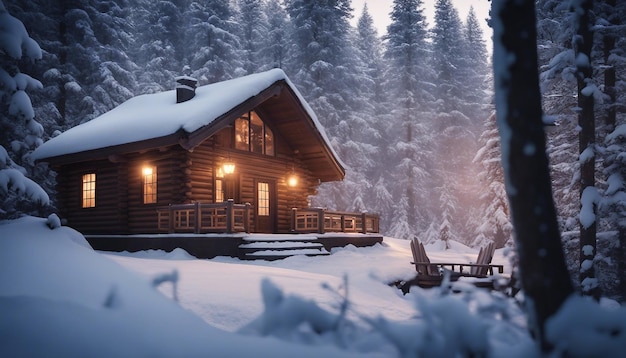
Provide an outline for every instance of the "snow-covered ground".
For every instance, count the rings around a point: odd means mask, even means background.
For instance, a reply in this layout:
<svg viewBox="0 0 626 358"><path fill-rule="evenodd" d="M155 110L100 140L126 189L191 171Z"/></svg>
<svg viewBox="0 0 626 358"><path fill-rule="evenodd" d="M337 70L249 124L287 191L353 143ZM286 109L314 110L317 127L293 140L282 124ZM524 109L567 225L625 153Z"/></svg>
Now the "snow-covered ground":
<svg viewBox="0 0 626 358"><path fill-rule="evenodd" d="M294 257L277 261L245 261L224 257L201 261L178 249L168 253L159 250L134 253L93 252L80 233L66 227L48 228L45 219L27 217L0 223L0 356L180 357L196 356L271 357L416 356L447 356L466 351L494 356L520 356L537 355L526 331L524 316L511 299L460 283L461 294L447 294L438 289L424 290L415 287L407 296L386 284L391 281L411 278L414 274L408 242L386 237L383 245L365 248L346 247L332 250L331 255L320 257ZM454 243L450 250L444 251L435 245L427 245L426 250L433 261L470 262L476 260L476 250ZM509 263L498 249L493 263L505 265L505 275L510 272ZM623 336L607 346L619 348L624 341ZM625 312L618 310L613 320L623 320Z"/></svg>

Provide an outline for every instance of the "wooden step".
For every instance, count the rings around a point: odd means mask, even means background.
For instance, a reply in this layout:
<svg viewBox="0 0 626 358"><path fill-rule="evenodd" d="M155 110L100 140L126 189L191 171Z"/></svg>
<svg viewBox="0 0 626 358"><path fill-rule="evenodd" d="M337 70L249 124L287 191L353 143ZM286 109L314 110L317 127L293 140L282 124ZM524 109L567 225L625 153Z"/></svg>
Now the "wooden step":
<svg viewBox="0 0 626 358"><path fill-rule="evenodd" d="M241 258L248 260L267 260L271 261L299 255L308 256L322 256L331 254L318 242L312 242L318 238L305 235L288 235L280 239L255 235L243 238L245 243L238 247L243 254Z"/></svg>

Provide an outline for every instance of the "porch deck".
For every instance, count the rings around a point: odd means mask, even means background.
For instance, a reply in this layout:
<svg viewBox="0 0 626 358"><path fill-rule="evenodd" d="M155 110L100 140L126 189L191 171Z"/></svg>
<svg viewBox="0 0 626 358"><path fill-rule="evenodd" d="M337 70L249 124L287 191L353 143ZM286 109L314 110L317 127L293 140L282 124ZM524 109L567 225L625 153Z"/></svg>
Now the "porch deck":
<svg viewBox="0 0 626 358"><path fill-rule="evenodd" d="M251 208L250 204L236 204L230 199L222 203L203 203L197 202L190 204L174 204L157 209L157 224L159 231L170 233L193 233L197 234L212 233L250 233L250 214ZM374 214L329 211L323 208L291 208L291 225L290 232L295 233L314 233L321 234L333 232L350 233L379 233L379 216Z"/></svg>
<svg viewBox="0 0 626 358"><path fill-rule="evenodd" d="M382 235L373 233L365 234L354 233L296 234L257 234L237 233L229 234L221 233L205 234L183 233L175 233L171 234L146 234L124 235L85 235L87 240L95 250L120 252L125 251L133 252L154 249L170 251L180 247L197 258L208 259L220 256L228 256L243 259L261 259L270 260L284 258L293 255L285 251L295 246L288 244L295 242L320 244L319 247L329 252L335 247L343 247L351 244L357 247L363 247L372 246L383 241ZM251 245L253 243L274 243L273 253L268 253L267 245ZM266 252L251 252L249 248L256 246L260 249ZM296 254L312 255L304 250ZM285 253L277 252L281 246Z"/></svg>

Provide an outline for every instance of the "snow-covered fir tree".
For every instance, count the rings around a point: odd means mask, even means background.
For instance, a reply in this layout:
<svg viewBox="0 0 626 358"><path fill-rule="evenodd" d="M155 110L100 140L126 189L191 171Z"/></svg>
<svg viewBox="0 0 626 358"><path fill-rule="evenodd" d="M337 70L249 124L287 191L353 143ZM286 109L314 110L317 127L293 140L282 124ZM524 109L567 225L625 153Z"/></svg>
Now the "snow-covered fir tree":
<svg viewBox="0 0 626 358"><path fill-rule="evenodd" d="M238 25L236 29L240 39L240 49L242 54L243 68L246 74L251 74L257 72L260 68L267 69L268 60L265 57L267 53L264 50L265 41L268 37L268 28L269 26L265 12L263 12L263 1L259 0L237 0L238 10L236 18Z"/></svg>
<svg viewBox="0 0 626 358"><path fill-rule="evenodd" d="M407 239L412 237L420 228L428 225L436 208L429 195L435 188L430 172L433 166L432 148L433 140L430 130L430 103L434 102L432 83L434 76L428 65L429 47L427 39L427 27L422 0L395 0L391 14L391 23L387 29L384 57L390 62L386 76L386 88L391 98L389 109L392 120L389 126L388 138L394 138L389 149L388 163L397 163L395 167L389 168L390 174L388 182L396 182L391 192L396 203L406 203L398 206L391 225L391 233L397 237Z"/></svg>
<svg viewBox="0 0 626 358"><path fill-rule="evenodd" d="M351 14L350 2L345 0L315 1L292 0L286 2L286 9L292 23L291 43L291 62L288 69L294 73L293 78L331 137L331 143L348 167L346 181L350 183L362 183L357 163L367 159L363 156L362 147L351 138L352 132L362 130L354 123L361 120L358 110L358 96L354 96L353 90L358 87L356 79L356 53L349 40L352 32L349 22ZM345 183L326 183L320 187L319 193L313 200L313 205L346 210L354 203L353 189L343 190L353 185Z"/></svg>
<svg viewBox="0 0 626 358"><path fill-rule="evenodd" d="M501 164L501 155L498 130L496 124L495 112L484 121L484 130L479 139L480 148L475 155L473 162L480 167L478 175L480 182L479 210L472 215L468 225L474 227L475 231L471 245L475 247L482 246L489 242L494 242L497 248L504 247L507 243L512 244L512 227L509 214L508 200L505 189L503 170Z"/></svg>
<svg viewBox="0 0 626 358"><path fill-rule="evenodd" d="M465 57L464 39L462 35L462 25L457 11L449 0L437 0L435 7L435 16L432 30L432 47L431 66L435 72L436 78L436 88L434 92L437 100L435 112L450 113L455 110L463 112L462 103L469 84L465 84L466 78L461 76L462 70L466 68L468 64Z"/></svg>
<svg viewBox="0 0 626 358"><path fill-rule="evenodd" d="M551 115L549 120L558 124L549 134L549 152L551 158L555 198L558 204L561 228L564 232L564 246L571 274L576 279L579 273L580 237L579 223L580 205L579 193L581 181L578 138L579 133L577 94L575 52L571 42L575 31L574 24L578 23L567 3L546 0L538 3L538 30L540 49L540 63L543 67L542 82L546 112ZM611 56L612 49L605 53L605 49L612 41L605 42L604 34L619 34L621 26L615 24L620 22L611 16L625 13L622 5L609 1L599 1L594 3L593 16L594 42L589 62L594 69L592 82L596 88L605 90L603 95L599 90L594 93L595 109L595 160L603 166L595 165L596 184L601 194L608 193L606 204L600 203L599 208L597 243L598 250L594 260L601 289L613 295L617 290L616 283L624 280L616 278L616 266L608 263L614 260L619 263L616 247L622 247L618 243L619 221L610 208L616 205L614 179L611 175L619 166L614 166L616 139L611 133L620 121L599 120L599 118L610 118L610 107L619 111L619 105L605 105L607 100L611 101L611 82L606 83L606 70L614 67L607 61L614 61L621 56ZM618 64L616 74L624 76ZM601 174L602 166L612 168ZM623 33L615 38L623 38ZM624 50L615 50L620 54Z"/></svg>
<svg viewBox="0 0 626 358"><path fill-rule="evenodd" d="M268 62L264 64L265 68L284 68L288 60L288 50L289 44L288 33L290 29L290 24L288 16L284 8L279 0L268 0L265 6L265 13L267 17L268 34L264 41L262 48L262 53Z"/></svg>
<svg viewBox="0 0 626 358"><path fill-rule="evenodd" d="M0 126L2 133L0 140L0 219L17 217L23 213L35 213L44 206L49 204L49 198L46 192L37 184L26 176L35 171L35 164L30 158L30 154L36 147L42 143L43 129L42 125L35 120L35 114L28 92L42 88L42 84L27 74L20 71L19 61L34 61L42 58L42 52L37 42L32 39L21 21L11 15L0 0L0 35ZM11 157L18 158L19 163L14 162Z"/></svg>
<svg viewBox="0 0 626 358"><path fill-rule="evenodd" d="M192 2L184 17L188 25L184 27L186 32L185 45L188 55L188 63L192 71L191 75L199 80L199 85L217 82L228 79L239 77L245 74L242 61L240 40L235 32L234 12L231 3L218 0L210 0L208 1Z"/></svg>
<svg viewBox="0 0 626 358"><path fill-rule="evenodd" d="M191 47L185 32L193 23L194 19L184 13L190 8L200 6L196 3L189 4L188 0L170 0L155 2L148 0L138 0L132 12L132 21L135 27L135 49L133 56L138 67L136 75L139 93L154 93L173 88L173 78L182 74L183 67L188 64L187 59L188 51Z"/></svg>
<svg viewBox="0 0 626 358"><path fill-rule="evenodd" d="M626 29L624 25L624 16L626 16L626 3L618 1L597 1L594 5L594 13L596 17L595 39L597 59L595 66L599 70L595 72L596 80L601 83L602 99L596 101L596 115L599 129L598 144L602 148L603 170L598 176L605 187L599 207L599 226L603 233L598 236L596 263L603 293L623 300L626 294L626 233L624 223L626 200L624 196L624 183L623 179L624 165L621 154L625 151L623 135L620 130L626 123L626 50Z"/></svg>
<svg viewBox="0 0 626 358"><path fill-rule="evenodd" d="M479 114L484 114L485 108L484 104L486 98L490 99L492 77L488 61L488 54L484 34L480 26L480 21L487 21L486 19L478 20L473 7L471 6L465 22L464 32L465 42L465 54L466 58L465 65L465 86L469 90L462 94L466 100L469 107L465 110L469 116L474 117L476 110Z"/></svg>

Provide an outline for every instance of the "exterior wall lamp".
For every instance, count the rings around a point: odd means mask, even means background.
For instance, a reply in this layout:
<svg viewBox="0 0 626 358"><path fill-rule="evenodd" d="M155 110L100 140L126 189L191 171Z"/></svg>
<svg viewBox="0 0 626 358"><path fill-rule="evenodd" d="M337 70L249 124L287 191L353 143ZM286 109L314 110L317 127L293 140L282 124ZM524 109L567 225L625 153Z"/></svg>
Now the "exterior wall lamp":
<svg viewBox="0 0 626 358"><path fill-rule="evenodd" d="M233 174L235 170L235 163L229 160L223 164L223 170L224 174L228 175L229 174Z"/></svg>
<svg viewBox="0 0 626 358"><path fill-rule="evenodd" d="M289 176L287 182L290 187L294 187L297 186L298 182L298 178L296 174L292 172Z"/></svg>

